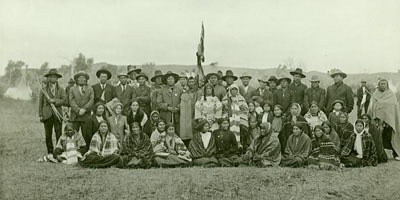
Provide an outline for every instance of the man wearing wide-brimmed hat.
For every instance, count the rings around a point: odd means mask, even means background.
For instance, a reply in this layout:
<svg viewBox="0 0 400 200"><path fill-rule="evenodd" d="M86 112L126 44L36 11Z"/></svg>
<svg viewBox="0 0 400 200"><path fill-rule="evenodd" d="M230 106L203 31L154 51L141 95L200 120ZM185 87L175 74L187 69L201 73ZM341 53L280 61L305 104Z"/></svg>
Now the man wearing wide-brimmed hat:
<svg viewBox="0 0 400 200"><path fill-rule="evenodd" d="M269 80L268 78L269 86L269 90L273 93L275 93L277 89L277 87L279 84L279 80L274 76L270 76Z"/></svg>
<svg viewBox="0 0 400 200"><path fill-rule="evenodd" d="M360 118L362 114L366 113L367 112L370 101L370 100L372 93L370 89L369 89L367 85L367 81L364 79L362 79L361 82L361 86L357 91L357 114L358 118Z"/></svg>
<svg viewBox="0 0 400 200"><path fill-rule="evenodd" d="M343 111L349 113L353 110L354 104L354 99L352 89L347 85L343 82L343 79L347 77L347 74L338 69L334 69L330 71L330 75L334 80L334 84L330 86L327 88L326 105L326 112L330 112L333 110L332 103L336 100L340 100L344 102L344 106Z"/></svg>
<svg viewBox="0 0 400 200"><path fill-rule="evenodd" d="M48 154L53 154L53 150L54 148L52 139L53 131L53 126L55 131L56 137L57 142L62 133L62 121L56 116L51 107L52 103L56 108L59 113L62 114L62 108L66 103L67 97L63 88L58 84L57 80L63 76L57 72L57 69L50 69L48 73L44 75L47 79L47 83L39 95L39 115L40 121L44 123L46 145ZM43 92L44 90L48 97Z"/></svg>
<svg viewBox="0 0 400 200"><path fill-rule="evenodd" d="M311 87L306 89L305 91L304 98L304 106L305 112L307 112L311 104L311 102L315 101L317 103L320 110L325 111L325 103L326 93L325 89L321 88L320 87L320 79L318 75L313 75L311 78L310 83L311 81Z"/></svg>
<svg viewBox="0 0 400 200"><path fill-rule="evenodd" d="M153 110L157 110L158 112L158 106L159 102L156 101L161 98L160 95L160 91L164 86L163 82L162 81L163 74L162 74L161 70L157 70L154 72L154 76L150 79L153 83L151 87L151 109Z"/></svg>
<svg viewBox="0 0 400 200"><path fill-rule="evenodd" d="M94 91L94 104L98 103L96 102L101 102L105 104L109 102L116 97L116 92L115 87L110 84L106 83L112 76L111 72L105 69L101 69L96 72L96 75L99 79L99 83L96 84L92 86L92 87Z"/></svg>
<svg viewBox="0 0 400 200"><path fill-rule="evenodd" d="M161 93L160 98L161 96L159 107L160 113L160 117L166 121L166 123L172 123L175 125L175 129L178 135L179 135L180 126L180 107L182 91L176 84L179 79L179 75L176 74L170 71L163 76L163 81L166 86L160 90Z"/></svg>
<svg viewBox="0 0 400 200"><path fill-rule="evenodd" d="M131 103L135 90L134 92L135 89L128 84L128 80L129 78L127 74L125 73L120 73L117 77L119 78L120 84L114 88L116 88L116 96L120 101L123 105L123 114L128 116L130 104Z"/></svg>
<svg viewBox="0 0 400 200"><path fill-rule="evenodd" d="M294 96L293 99L294 97L293 101L300 104L301 107L304 108L304 93L306 88L307 90L307 86L301 82L301 79L305 78L306 76L303 72L303 70L299 68L294 69L296 70L290 72L290 73L293 77L293 81L289 86L288 88L291 90ZM301 114L304 115L305 113L305 109L302 109L302 110Z"/></svg>
<svg viewBox="0 0 400 200"><path fill-rule="evenodd" d="M128 65L127 68L127 72L128 70L127 75L129 76L130 80L128 80L128 84L132 87L134 88L138 87L137 77L136 77L142 70L138 68L136 67L138 66L132 65Z"/></svg>
<svg viewBox="0 0 400 200"><path fill-rule="evenodd" d="M226 82L227 86L226 84L226 88L227 88L234 83L234 80L235 82L238 78L238 77L234 75L232 70L227 70L225 76L221 76L223 77L221 79Z"/></svg>
<svg viewBox="0 0 400 200"><path fill-rule="evenodd" d="M273 102L273 94L268 90L267 86L269 85L268 78L266 75L264 75L259 79L258 80L260 87L255 90L251 91L248 96L247 99L251 99L255 96L259 96L263 98L264 101L268 101Z"/></svg>
<svg viewBox="0 0 400 200"><path fill-rule="evenodd" d="M224 98L226 94L226 90L223 86L219 85L219 81L220 77L218 73L215 73L211 72L206 75L206 79L213 85L214 89L214 94L220 101ZM200 89L195 96L200 97L203 95L203 90Z"/></svg>
<svg viewBox="0 0 400 200"><path fill-rule="evenodd" d="M242 80L242 84L243 85L239 86L239 93L246 99L247 103L250 99L248 99L249 93L256 89L248 84L251 82L249 81L253 78L246 72L245 72L240 76L241 82Z"/></svg>
<svg viewBox="0 0 400 200"><path fill-rule="evenodd" d="M134 93L133 94L133 99L131 100L137 100L139 104L140 109L141 109L148 115L146 116L150 116L151 108L151 89L149 86L145 85L149 78L148 77L144 72L140 72L136 77L137 80L139 84Z"/></svg>
<svg viewBox="0 0 400 200"><path fill-rule="evenodd" d="M279 105L281 106L284 113L288 113L290 104L294 103L293 102L293 95L291 91L289 90L288 86L291 82L291 79L285 76L283 76L279 79L278 80L278 85L282 86L274 92L274 105Z"/></svg>
<svg viewBox="0 0 400 200"><path fill-rule="evenodd" d="M71 112L70 121L72 121L74 129L78 131L84 124L86 120L90 115L94 104L94 93L93 88L87 85L87 81L89 80L89 76L85 71L80 71L73 76L76 82L76 85L70 89L69 99L71 107ZM86 143L87 147L91 144L87 144Z"/></svg>

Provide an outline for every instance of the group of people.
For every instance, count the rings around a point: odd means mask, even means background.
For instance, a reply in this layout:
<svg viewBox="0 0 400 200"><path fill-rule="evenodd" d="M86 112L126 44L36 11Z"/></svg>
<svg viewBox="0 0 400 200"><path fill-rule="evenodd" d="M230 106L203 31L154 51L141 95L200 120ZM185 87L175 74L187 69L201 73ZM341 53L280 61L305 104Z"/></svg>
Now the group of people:
<svg viewBox="0 0 400 200"><path fill-rule="evenodd" d="M222 166L226 167L247 166L267 167L274 166L297 167L309 167L321 169L337 169L343 167L355 167L374 166L389 159L384 149L392 150L394 160L400 160L400 124L399 107L395 94L389 89L388 80L380 79L376 89L373 93L367 87L364 80L357 94L358 119L354 122L349 122L349 114L354 108L354 96L351 88L342 81L348 76L340 70L331 71L330 75L335 82L326 89L320 87L320 79L315 75L311 77L311 87L307 87L301 80L307 76L299 68L290 72L293 78L286 77L264 76L258 80L259 88L254 88L248 84L253 77L245 73L238 78L230 69L225 72L209 73L201 80L193 73L184 72L179 75L170 71L164 74L158 69L150 79L139 67L129 65L126 73L118 74L119 83L115 86L108 83L113 74L104 68L95 73L100 82L92 86L88 86L89 75L82 71L76 73L65 90L59 85L57 79L63 77L53 68L45 75L47 79L39 98L39 117L44 124L48 156L43 157L44 161L59 162L71 164L77 163L82 167L102 168L106 167L135 168L198 166L211 167ZM62 106L70 107L70 116L66 123L55 112L62 112ZM57 142L54 149L52 138L53 126ZM242 85L234 83L240 78Z"/></svg>

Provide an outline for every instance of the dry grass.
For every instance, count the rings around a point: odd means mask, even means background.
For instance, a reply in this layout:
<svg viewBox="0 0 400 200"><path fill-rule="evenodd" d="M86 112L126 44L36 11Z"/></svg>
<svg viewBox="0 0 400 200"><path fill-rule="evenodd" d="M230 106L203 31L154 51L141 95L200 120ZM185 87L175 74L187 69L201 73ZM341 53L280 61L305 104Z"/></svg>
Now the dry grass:
<svg viewBox="0 0 400 200"><path fill-rule="evenodd" d="M307 169L273 168L269 169L247 168L218 168L212 169L194 168L172 169L128 170L114 169L85 169L75 166L68 166L60 164L42 163L34 162L37 158L45 153L44 130L37 117L36 106L28 102L15 101L0 99L0 108L2 115L0 120L1 128L0 158L1 172L0 199L400 199L400 162L391 161L376 167L357 169L347 169L341 172L325 171L318 171Z"/></svg>

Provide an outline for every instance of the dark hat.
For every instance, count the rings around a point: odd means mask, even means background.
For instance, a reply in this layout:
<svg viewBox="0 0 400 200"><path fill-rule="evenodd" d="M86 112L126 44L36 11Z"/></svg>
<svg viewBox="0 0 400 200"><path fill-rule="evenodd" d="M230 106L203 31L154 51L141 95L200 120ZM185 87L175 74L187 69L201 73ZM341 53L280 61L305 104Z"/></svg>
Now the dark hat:
<svg viewBox="0 0 400 200"><path fill-rule="evenodd" d="M154 75L151 79L152 82L155 82L155 79L158 77L162 77L163 75L161 71L162 70L156 70L154 73Z"/></svg>
<svg viewBox="0 0 400 200"><path fill-rule="evenodd" d="M70 79L68 82L69 83L75 83L75 80L71 78Z"/></svg>
<svg viewBox="0 0 400 200"><path fill-rule="evenodd" d="M134 73L139 74L141 71L141 69L137 69L135 65L128 65L127 68L128 74L127 72L128 76L131 72L136 72Z"/></svg>
<svg viewBox="0 0 400 200"><path fill-rule="evenodd" d="M343 106L341 107L344 107L344 102L341 100L336 100L334 101L333 101L331 105L333 106L337 103L339 103Z"/></svg>
<svg viewBox="0 0 400 200"><path fill-rule="evenodd" d="M206 75L206 79L209 80L211 76L217 76L217 79L221 79L220 75L217 73L215 73L211 72L213 73L209 73Z"/></svg>
<svg viewBox="0 0 400 200"><path fill-rule="evenodd" d="M124 76L128 78L130 77L126 74L124 73L120 73L116 76L119 78L122 76Z"/></svg>
<svg viewBox="0 0 400 200"><path fill-rule="evenodd" d="M330 75L333 79L336 75L340 75L344 78L348 77L347 76L347 74L343 72L339 69L334 69L330 71Z"/></svg>
<svg viewBox="0 0 400 200"><path fill-rule="evenodd" d="M252 75L251 77L247 72L244 72L240 77L240 79L244 78L248 77L246 78L252 79Z"/></svg>
<svg viewBox="0 0 400 200"><path fill-rule="evenodd" d="M175 80L175 84L179 79L179 75L177 75L177 74L170 71L169 71L164 75L163 76L163 80L162 80L164 84L167 84L167 81L168 77L172 76Z"/></svg>
<svg viewBox="0 0 400 200"><path fill-rule="evenodd" d="M81 76L85 76L87 80L89 80L89 76L88 73L87 73L84 71L80 71L74 75L74 79L76 80Z"/></svg>
<svg viewBox="0 0 400 200"><path fill-rule="evenodd" d="M107 80L109 80L112 76L111 72L105 69L101 69L96 72L96 75L99 79L101 73L103 73L107 74Z"/></svg>
<svg viewBox="0 0 400 200"><path fill-rule="evenodd" d="M238 78L237 76L234 76L233 72L231 70L227 70L225 76L224 75L221 79L225 81L226 81L226 78L229 77L233 77L235 82Z"/></svg>
<svg viewBox="0 0 400 200"><path fill-rule="evenodd" d="M277 83L280 81L274 76L269 76L271 77L267 80L271 82L272 81L276 82Z"/></svg>
<svg viewBox="0 0 400 200"><path fill-rule="evenodd" d="M294 75L298 74L299 75L303 78L304 78L307 76L303 74L303 70L300 68L296 68L295 70L290 72L290 74L294 76Z"/></svg>
<svg viewBox="0 0 400 200"><path fill-rule="evenodd" d="M366 83L367 82L364 78L363 80L362 78L361 83Z"/></svg>
<svg viewBox="0 0 400 200"><path fill-rule="evenodd" d="M318 75L313 75L310 80L310 82L320 82L320 79Z"/></svg>
<svg viewBox="0 0 400 200"><path fill-rule="evenodd" d="M288 83L291 83L292 80L289 78L285 76L283 76L277 81L279 81L279 85L280 84L282 80L287 80Z"/></svg>
<svg viewBox="0 0 400 200"><path fill-rule="evenodd" d="M140 72L136 77L136 79L140 79L138 78L143 77L146 79L147 82L149 80L148 76L143 72Z"/></svg>
<svg viewBox="0 0 400 200"><path fill-rule="evenodd" d="M56 75L58 77L56 78L61 78L62 76L62 75L58 73L57 69L50 69L48 73L43 76L46 77L53 75Z"/></svg>

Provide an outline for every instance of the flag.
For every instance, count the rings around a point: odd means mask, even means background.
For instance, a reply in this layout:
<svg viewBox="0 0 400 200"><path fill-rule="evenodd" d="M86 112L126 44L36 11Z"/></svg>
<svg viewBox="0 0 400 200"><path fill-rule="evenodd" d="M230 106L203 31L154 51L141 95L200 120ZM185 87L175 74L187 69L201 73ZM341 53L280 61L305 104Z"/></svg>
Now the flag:
<svg viewBox="0 0 400 200"><path fill-rule="evenodd" d="M204 37L205 33L204 28L203 22L201 28L200 41L198 45L197 54L196 52L197 58L197 62L198 70L197 74L199 77L199 79L204 79L204 71L201 64L203 62L205 62L204 51Z"/></svg>

